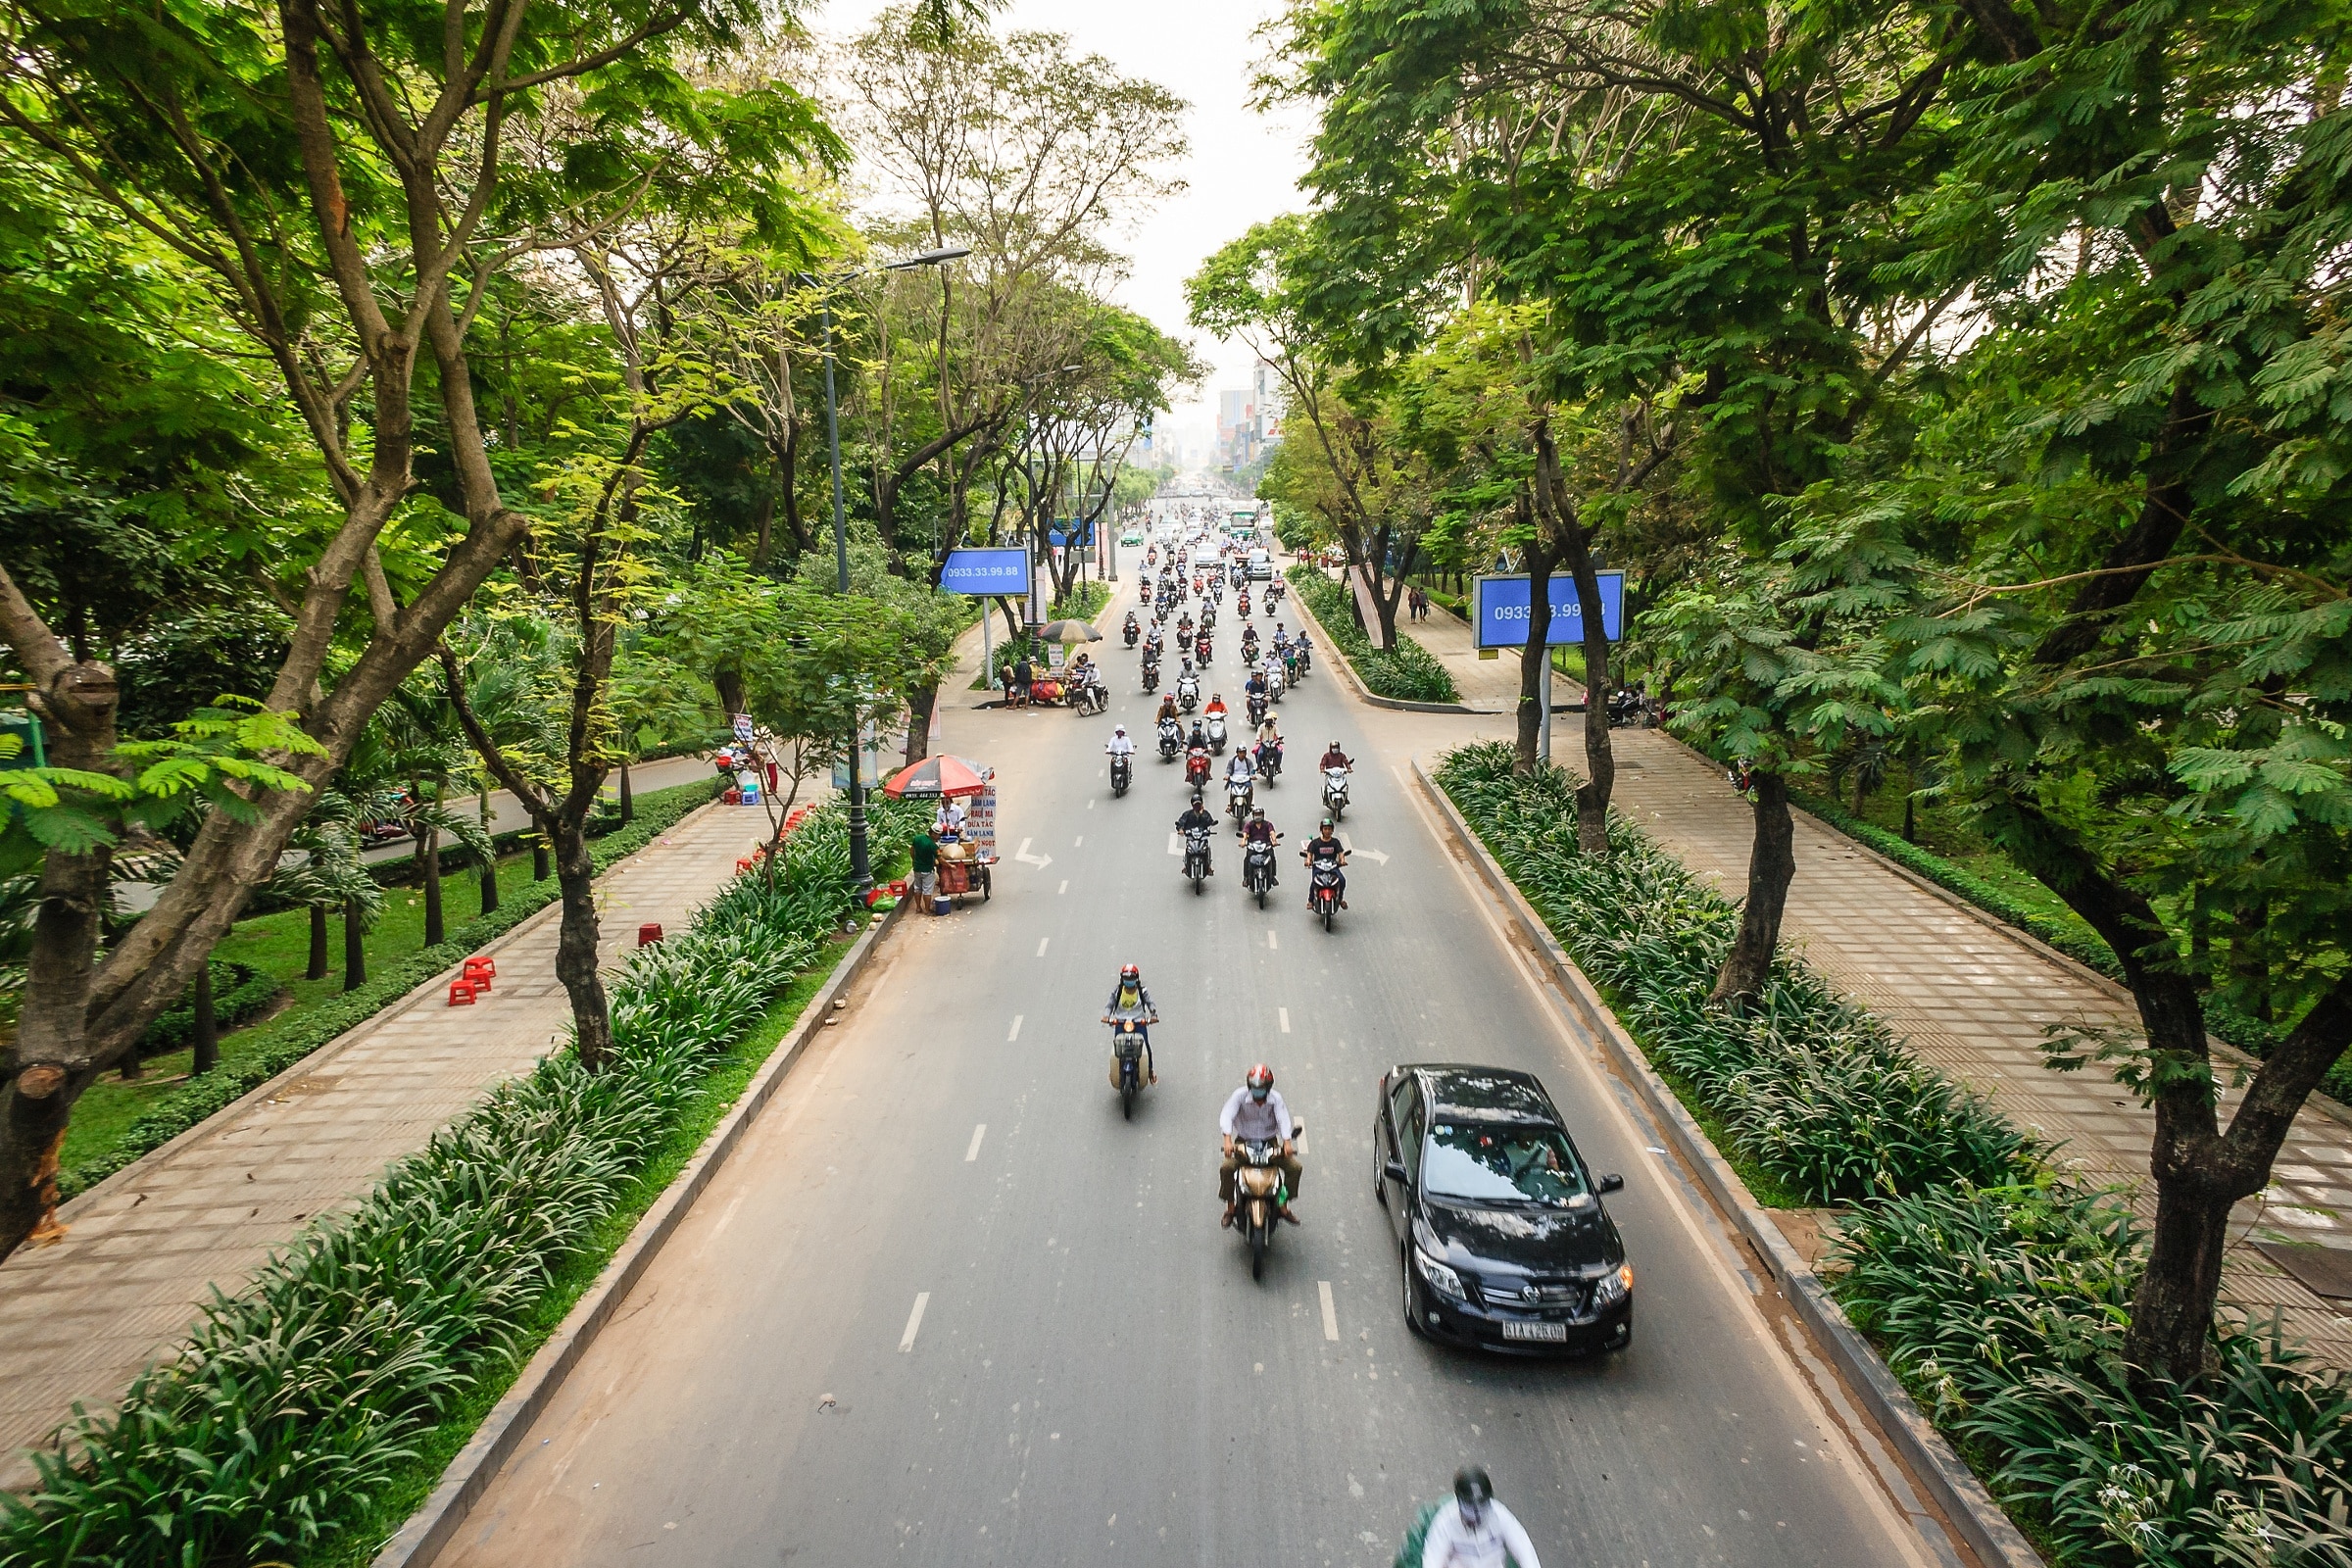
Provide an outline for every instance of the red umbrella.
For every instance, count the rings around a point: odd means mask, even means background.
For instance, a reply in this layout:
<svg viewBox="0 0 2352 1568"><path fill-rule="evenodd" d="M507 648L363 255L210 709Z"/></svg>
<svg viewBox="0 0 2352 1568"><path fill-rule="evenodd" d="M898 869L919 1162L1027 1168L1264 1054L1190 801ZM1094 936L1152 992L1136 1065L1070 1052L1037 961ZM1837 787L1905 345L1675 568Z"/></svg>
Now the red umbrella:
<svg viewBox="0 0 2352 1568"><path fill-rule="evenodd" d="M977 795L988 790L991 770L979 763L951 756L934 756L901 770L883 785L884 793L895 798L937 799Z"/></svg>

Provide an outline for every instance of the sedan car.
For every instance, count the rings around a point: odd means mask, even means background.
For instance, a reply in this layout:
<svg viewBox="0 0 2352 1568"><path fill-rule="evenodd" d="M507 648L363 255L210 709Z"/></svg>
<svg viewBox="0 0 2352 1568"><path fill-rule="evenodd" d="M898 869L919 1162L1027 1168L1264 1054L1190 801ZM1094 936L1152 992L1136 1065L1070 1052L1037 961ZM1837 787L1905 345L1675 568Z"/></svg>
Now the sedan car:
<svg viewBox="0 0 2352 1568"><path fill-rule="evenodd" d="M1592 1176L1540 1080L1525 1072L1460 1063L1395 1066L1381 1081L1373 1143L1375 1196L1388 1211L1400 1253L1402 1311L1409 1329L1427 1338L1494 1349L1533 1353L1622 1349L1631 1343L1633 1269L1600 1196L1623 1188L1621 1175Z"/></svg>

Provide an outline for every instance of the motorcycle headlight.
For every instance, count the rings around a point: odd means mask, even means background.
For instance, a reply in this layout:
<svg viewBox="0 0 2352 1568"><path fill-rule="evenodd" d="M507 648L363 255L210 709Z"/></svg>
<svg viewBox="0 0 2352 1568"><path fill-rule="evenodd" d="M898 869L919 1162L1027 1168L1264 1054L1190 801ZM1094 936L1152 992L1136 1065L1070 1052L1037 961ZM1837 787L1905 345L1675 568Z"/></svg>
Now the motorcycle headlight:
<svg viewBox="0 0 2352 1568"><path fill-rule="evenodd" d="M1416 1247L1412 1252L1416 1266L1429 1285L1441 1294L1457 1300L1466 1300L1466 1293L1458 1273L1449 1266L1433 1259Z"/></svg>
<svg viewBox="0 0 2352 1568"><path fill-rule="evenodd" d="M1592 1302L1595 1309L1607 1309L1626 1299L1632 1289L1634 1278L1634 1268L1628 1261L1605 1273L1595 1282Z"/></svg>

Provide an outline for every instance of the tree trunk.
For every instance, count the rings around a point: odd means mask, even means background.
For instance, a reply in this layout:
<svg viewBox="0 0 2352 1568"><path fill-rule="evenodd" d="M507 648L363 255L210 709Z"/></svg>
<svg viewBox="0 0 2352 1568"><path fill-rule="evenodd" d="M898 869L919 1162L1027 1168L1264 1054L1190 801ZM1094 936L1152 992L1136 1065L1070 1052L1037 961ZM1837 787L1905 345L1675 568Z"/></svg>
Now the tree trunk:
<svg viewBox="0 0 2352 1568"><path fill-rule="evenodd" d="M532 844L534 881L545 881L551 873L552 865L551 853L545 837L543 833L535 837Z"/></svg>
<svg viewBox="0 0 2352 1568"><path fill-rule="evenodd" d="M712 671L712 681L725 716L730 723L735 714L745 711L743 683L740 671L731 665L723 665ZM546 873L543 869L537 874L543 879Z"/></svg>
<svg viewBox="0 0 2352 1568"><path fill-rule="evenodd" d="M1607 852L1607 816L1614 790L1615 762L1607 706L1612 687L1609 645L1603 615L1597 574L1580 529L1570 548L1570 563L1580 606L1586 672L1583 735L1586 760L1586 779L1576 792L1580 850L1590 853ZM1787 821L1785 796L1780 814ZM1776 906L1774 920L1776 931L1779 917Z"/></svg>
<svg viewBox="0 0 2352 1568"><path fill-rule="evenodd" d="M1515 772L1532 775L1538 765L1546 696L1545 666L1549 660L1548 629L1550 617L1549 581L1554 559L1540 538L1524 551L1530 583L1530 613L1526 638L1521 650L1520 696L1518 701Z"/></svg>
<svg viewBox="0 0 2352 1568"><path fill-rule="evenodd" d="M618 790L619 823L625 827L633 820L633 796L629 761L624 759L618 767Z"/></svg>
<svg viewBox="0 0 2352 1568"><path fill-rule="evenodd" d="M364 911L356 900L346 901L343 911L344 975L343 991L348 994L362 988L368 982L365 941Z"/></svg>
<svg viewBox="0 0 2352 1568"><path fill-rule="evenodd" d="M440 944L445 938L437 826L428 826L419 839L417 858L422 887L424 916L423 945L429 947Z"/></svg>
<svg viewBox="0 0 2352 1568"><path fill-rule="evenodd" d="M612 1037L608 1004L598 967L600 930L593 891L594 862L585 838L577 825L560 823L555 826L557 870L561 891L562 913L556 968L572 1007L579 1059L590 1071L601 1070L611 1056Z"/></svg>
<svg viewBox="0 0 2352 1568"><path fill-rule="evenodd" d="M1767 982L1777 951L1787 893L1794 873L1793 828L1784 777L1760 771L1753 774L1753 835L1747 896L1742 908L1740 929L1708 1001L1712 1004L1740 1005L1757 997ZM1588 729L1594 715L1587 711Z"/></svg>
<svg viewBox="0 0 2352 1568"><path fill-rule="evenodd" d="M1902 838L1909 843L1916 843L1916 808L1914 798L1907 794L1904 801L1904 811L1902 827Z"/></svg>
<svg viewBox="0 0 2352 1568"><path fill-rule="evenodd" d="M200 1075L215 1069L219 1061L218 1031L212 983L212 967L209 959L196 976L193 1014L191 1075Z"/></svg>
<svg viewBox="0 0 2352 1568"><path fill-rule="evenodd" d="M324 905L314 905L309 911L309 949L304 979L315 981L326 978L329 972L328 912Z"/></svg>
<svg viewBox="0 0 2352 1568"><path fill-rule="evenodd" d="M905 764L910 766L928 757L928 732L937 702L938 688L932 685L909 689L906 695L908 725L904 755Z"/></svg>

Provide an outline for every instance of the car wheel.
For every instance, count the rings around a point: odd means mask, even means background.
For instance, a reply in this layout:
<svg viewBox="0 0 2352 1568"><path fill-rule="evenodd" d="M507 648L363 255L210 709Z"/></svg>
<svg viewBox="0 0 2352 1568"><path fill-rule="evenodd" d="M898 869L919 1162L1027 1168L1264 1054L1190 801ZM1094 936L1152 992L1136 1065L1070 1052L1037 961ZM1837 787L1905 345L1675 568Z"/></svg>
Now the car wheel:
<svg viewBox="0 0 2352 1568"><path fill-rule="evenodd" d="M1400 1278L1400 1308L1404 1323L1410 1333L1417 1339L1427 1340L1432 1337L1417 1315L1409 1245L1399 1249Z"/></svg>

